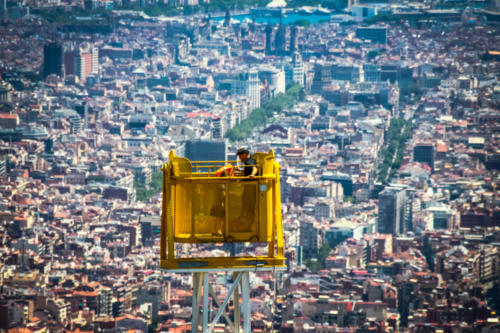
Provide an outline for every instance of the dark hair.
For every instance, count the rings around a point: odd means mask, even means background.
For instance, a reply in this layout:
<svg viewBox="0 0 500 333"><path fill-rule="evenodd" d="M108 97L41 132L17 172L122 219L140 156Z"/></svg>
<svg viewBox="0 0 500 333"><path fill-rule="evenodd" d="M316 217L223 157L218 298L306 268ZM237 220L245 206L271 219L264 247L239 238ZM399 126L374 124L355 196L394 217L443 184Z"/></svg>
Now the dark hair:
<svg viewBox="0 0 500 333"><path fill-rule="evenodd" d="M236 154L238 156L244 154L249 154L249 150L245 148L242 148L238 149L238 150Z"/></svg>

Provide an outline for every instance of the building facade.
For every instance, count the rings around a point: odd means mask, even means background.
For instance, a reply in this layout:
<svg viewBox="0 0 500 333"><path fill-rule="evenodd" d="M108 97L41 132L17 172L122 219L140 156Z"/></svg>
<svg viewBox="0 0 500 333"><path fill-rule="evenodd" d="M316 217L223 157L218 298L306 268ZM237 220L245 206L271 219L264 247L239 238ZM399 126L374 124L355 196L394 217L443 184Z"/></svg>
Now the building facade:
<svg viewBox="0 0 500 333"><path fill-rule="evenodd" d="M379 207L377 229L378 233L387 234L398 235L403 232L405 219L405 205L406 197L404 189L392 187L386 187L383 191L379 193Z"/></svg>

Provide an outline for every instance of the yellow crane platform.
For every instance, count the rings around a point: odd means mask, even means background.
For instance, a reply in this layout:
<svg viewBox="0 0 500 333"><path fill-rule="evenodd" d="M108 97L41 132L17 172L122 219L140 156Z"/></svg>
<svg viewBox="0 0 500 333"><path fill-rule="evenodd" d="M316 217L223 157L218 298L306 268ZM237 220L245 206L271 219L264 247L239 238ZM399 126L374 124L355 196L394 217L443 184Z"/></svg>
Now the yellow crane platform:
<svg viewBox="0 0 500 333"><path fill-rule="evenodd" d="M285 269L285 258L283 252L283 234L281 208L279 165L275 160L274 153L271 149L268 153L258 152L251 155L257 161L258 175L252 179L222 171L229 165L233 165L237 161L191 161L184 157L179 157L171 150L168 162L162 167L163 175L163 193L161 227L160 266L168 271L187 272L199 272L261 270ZM186 257L176 256L176 244L225 243L267 243L267 256L202 257Z"/></svg>

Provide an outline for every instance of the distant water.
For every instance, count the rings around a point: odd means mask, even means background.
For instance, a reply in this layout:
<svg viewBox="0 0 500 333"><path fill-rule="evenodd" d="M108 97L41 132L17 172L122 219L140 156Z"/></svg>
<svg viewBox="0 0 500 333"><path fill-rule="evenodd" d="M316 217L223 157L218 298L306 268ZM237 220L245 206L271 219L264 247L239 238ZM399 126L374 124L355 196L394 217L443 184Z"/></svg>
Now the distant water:
<svg viewBox="0 0 500 333"><path fill-rule="evenodd" d="M324 21L328 21L332 15L323 15L311 14L311 15L295 13L291 13L282 17L282 22L287 25L292 24L298 20L308 20L312 24ZM257 23L266 23L270 22L272 24L279 24L279 17L271 17L259 16L255 18ZM231 15L231 18L240 22L246 19L252 20L252 15L248 14L242 15ZM212 17L211 20L214 21L223 21L226 17Z"/></svg>

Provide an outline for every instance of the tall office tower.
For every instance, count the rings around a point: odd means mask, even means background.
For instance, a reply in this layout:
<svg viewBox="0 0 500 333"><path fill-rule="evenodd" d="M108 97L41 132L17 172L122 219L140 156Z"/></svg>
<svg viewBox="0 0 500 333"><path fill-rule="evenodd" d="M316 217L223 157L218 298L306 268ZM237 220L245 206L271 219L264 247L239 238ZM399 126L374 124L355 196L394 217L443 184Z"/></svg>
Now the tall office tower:
<svg viewBox="0 0 500 333"><path fill-rule="evenodd" d="M377 226L377 230L379 233L397 235L401 234L404 229L406 212L405 207L406 194L404 189L399 187L386 187L383 191L379 193L379 208Z"/></svg>
<svg viewBox="0 0 500 333"><path fill-rule="evenodd" d="M43 74L43 78L45 78L49 75L54 74L63 77L63 49L61 44L55 43L50 43L44 46L44 53Z"/></svg>
<svg viewBox="0 0 500 333"><path fill-rule="evenodd" d="M74 49L69 49L64 52L64 65L65 75L76 75L75 62L75 60L78 55L78 51Z"/></svg>
<svg viewBox="0 0 500 333"><path fill-rule="evenodd" d="M188 140L185 144L185 157L193 161L221 161L226 160L227 151L226 142L223 140Z"/></svg>
<svg viewBox="0 0 500 333"><path fill-rule="evenodd" d="M240 73L233 78L231 86L231 91L233 95L244 95L250 97L250 110L260 107L260 82L257 69L252 69L247 72Z"/></svg>
<svg viewBox="0 0 500 333"><path fill-rule="evenodd" d="M321 94L324 88L330 86L332 81L331 70L331 64L323 63L316 63L314 69L314 74L312 86L311 91L314 94Z"/></svg>
<svg viewBox="0 0 500 333"><path fill-rule="evenodd" d="M74 75L78 76L80 80L86 80L90 73L98 73L98 66L99 62L98 57L98 48L86 45L79 47L72 47L64 53L64 61L65 75Z"/></svg>
<svg viewBox="0 0 500 333"><path fill-rule="evenodd" d="M92 54L88 52L80 52L80 53L75 59L75 66L76 74L80 79L81 80L85 80L92 71Z"/></svg>
<svg viewBox="0 0 500 333"><path fill-rule="evenodd" d="M293 25L291 28L290 37L290 51L289 49L290 54L295 54L296 50L297 52L298 43L297 26Z"/></svg>
<svg viewBox="0 0 500 333"><path fill-rule="evenodd" d="M427 163L431 169L432 171L434 168L434 148L433 144L427 143L422 143L420 144L416 144L413 149L413 160L416 162L420 162Z"/></svg>
<svg viewBox="0 0 500 333"><path fill-rule="evenodd" d="M269 22L266 26L265 31L265 52L267 55L271 54L272 50L272 31L273 29L270 23Z"/></svg>
<svg viewBox="0 0 500 333"><path fill-rule="evenodd" d="M317 228L313 222L300 221L300 236L299 240L301 248L302 247L304 255L308 258L313 258L317 256L318 248L318 226Z"/></svg>

